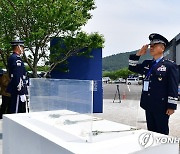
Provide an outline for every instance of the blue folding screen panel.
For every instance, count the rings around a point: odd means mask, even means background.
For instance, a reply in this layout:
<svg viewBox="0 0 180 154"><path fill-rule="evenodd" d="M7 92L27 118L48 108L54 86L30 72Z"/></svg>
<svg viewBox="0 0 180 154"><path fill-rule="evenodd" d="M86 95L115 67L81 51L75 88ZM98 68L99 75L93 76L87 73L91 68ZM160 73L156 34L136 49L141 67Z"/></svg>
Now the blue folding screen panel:
<svg viewBox="0 0 180 154"><path fill-rule="evenodd" d="M93 102L93 112L96 113L101 113L103 109L103 99L102 80L102 48L97 48L99 49L95 49L90 53L92 57L80 56L73 56L68 59L68 61L67 66L66 66L63 64L59 64L51 73L51 78L62 79L69 79L88 80L93 80L94 82L94 90L93 97L94 95ZM56 44L59 39L60 38L54 38L53 40L52 38L50 45L51 47ZM67 67L69 71L67 72L59 71L64 69L65 68L63 67Z"/></svg>

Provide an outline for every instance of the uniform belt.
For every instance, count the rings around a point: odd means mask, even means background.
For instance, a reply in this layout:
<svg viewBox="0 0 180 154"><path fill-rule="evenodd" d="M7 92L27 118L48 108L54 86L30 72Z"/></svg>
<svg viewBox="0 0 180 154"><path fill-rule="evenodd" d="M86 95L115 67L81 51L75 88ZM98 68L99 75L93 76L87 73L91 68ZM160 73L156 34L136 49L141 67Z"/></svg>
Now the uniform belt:
<svg viewBox="0 0 180 154"><path fill-rule="evenodd" d="M23 75L23 79L26 79L26 77L27 76ZM12 77L10 78L13 78L13 74L9 75Z"/></svg>

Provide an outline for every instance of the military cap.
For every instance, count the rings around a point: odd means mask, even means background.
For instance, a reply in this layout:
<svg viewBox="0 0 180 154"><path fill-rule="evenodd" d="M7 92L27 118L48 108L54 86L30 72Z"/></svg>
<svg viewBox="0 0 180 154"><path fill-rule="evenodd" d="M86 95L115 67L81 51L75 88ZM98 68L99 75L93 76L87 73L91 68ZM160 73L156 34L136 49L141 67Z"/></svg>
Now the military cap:
<svg viewBox="0 0 180 154"><path fill-rule="evenodd" d="M10 42L12 46L23 46L24 48L24 41L20 40L14 40Z"/></svg>
<svg viewBox="0 0 180 154"><path fill-rule="evenodd" d="M163 36L159 34L155 33L153 33L149 35L150 44L156 44L161 43L165 45L165 47L167 47L169 43L167 39Z"/></svg>

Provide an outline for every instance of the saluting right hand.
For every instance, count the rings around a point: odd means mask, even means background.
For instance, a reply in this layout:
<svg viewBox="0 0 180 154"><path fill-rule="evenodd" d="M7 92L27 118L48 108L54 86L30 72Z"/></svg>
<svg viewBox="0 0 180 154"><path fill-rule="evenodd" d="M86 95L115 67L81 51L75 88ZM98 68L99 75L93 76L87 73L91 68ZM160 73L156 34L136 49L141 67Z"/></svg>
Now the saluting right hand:
<svg viewBox="0 0 180 154"><path fill-rule="evenodd" d="M144 45L136 54L138 56L142 56L146 54L148 48L148 44Z"/></svg>

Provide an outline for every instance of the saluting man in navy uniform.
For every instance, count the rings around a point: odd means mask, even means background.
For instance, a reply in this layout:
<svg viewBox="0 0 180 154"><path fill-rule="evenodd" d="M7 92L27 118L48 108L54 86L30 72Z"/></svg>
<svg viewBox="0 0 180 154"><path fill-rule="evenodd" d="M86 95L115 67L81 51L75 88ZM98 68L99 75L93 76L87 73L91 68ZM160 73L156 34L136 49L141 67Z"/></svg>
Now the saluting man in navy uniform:
<svg viewBox="0 0 180 154"><path fill-rule="evenodd" d="M16 40L11 42L13 53L9 58L8 61L8 68L10 80L7 90L11 95L11 101L12 99L11 106L11 113L21 113L26 112L26 97L25 95L27 94L26 77L26 72L23 61L22 60L20 56L24 51L24 41L18 40Z"/></svg>
<svg viewBox="0 0 180 154"><path fill-rule="evenodd" d="M179 78L177 65L172 61L163 58L163 53L169 42L166 38L158 34L154 33L149 36L150 44L144 45L136 54L130 55L129 60L129 70L143 75L143 85L141 98L140 105L145 111L146 115L147 126L148 130L160 133L167 135L169 134L169 128L168 126L169 116L173 114L177 107L178 93L178 84ZM150 53L153 57L153 60L146 60L141 64L137 63L140 57L146 54L149 45L150 47Z"/></svg>

